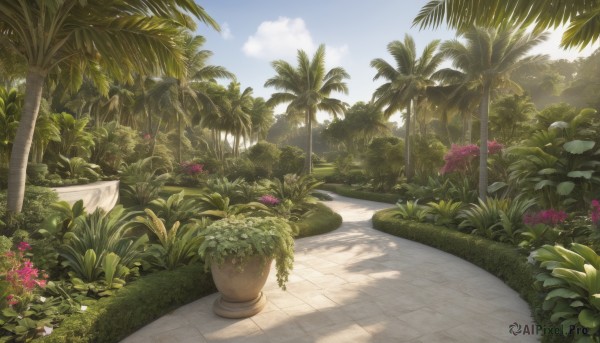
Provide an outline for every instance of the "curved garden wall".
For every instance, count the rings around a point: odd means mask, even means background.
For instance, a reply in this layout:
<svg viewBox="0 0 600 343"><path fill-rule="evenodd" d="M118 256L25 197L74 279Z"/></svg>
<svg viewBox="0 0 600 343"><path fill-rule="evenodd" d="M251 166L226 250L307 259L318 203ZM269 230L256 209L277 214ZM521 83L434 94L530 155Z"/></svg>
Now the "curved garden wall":
<svg viewBox="0 0 600 343"><path fill-rule="evenodd" d="M71 205L82 198L84 205L88 212L92 212L97 208L101 208L108 211L114 207L118 201L119 191L119 180L114 181L100 181L88 184L63 187L53 187L52 189L58 193L59 199L67 202Z"/></svg>

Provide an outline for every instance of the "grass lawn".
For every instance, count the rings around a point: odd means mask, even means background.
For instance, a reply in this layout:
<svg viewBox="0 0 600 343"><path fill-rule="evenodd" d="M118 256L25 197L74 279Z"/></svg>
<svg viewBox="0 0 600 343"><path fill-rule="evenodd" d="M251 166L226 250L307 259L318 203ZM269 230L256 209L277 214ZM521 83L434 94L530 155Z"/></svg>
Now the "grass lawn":
<svg viewBox="0 0 600 343"><path fill-rule="evenodd" d="M313 169L313 176L319 179L322 179L327 176L332 175L334 174L334 170L335 168L333 163L323 163L316 165Z"/></svg>
<svg viewBox="0 0 600 343"><path fill-rule="evenodd" d="M185 191L185 195L187 196L194 195L200 195L203 193L201 188L186 187L176 186L163 186L161 193L164 193L169 195L178 193L182 191L182 190Z"/></svg>

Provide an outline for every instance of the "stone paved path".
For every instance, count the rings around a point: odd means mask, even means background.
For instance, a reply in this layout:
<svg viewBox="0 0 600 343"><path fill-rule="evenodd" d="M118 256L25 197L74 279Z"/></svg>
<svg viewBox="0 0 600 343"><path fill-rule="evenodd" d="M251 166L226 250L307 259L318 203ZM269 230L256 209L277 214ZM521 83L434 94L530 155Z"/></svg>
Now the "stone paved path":
<svg viewBox="0 0 600 343"><path fill-rule="evenodd" d="M344 217L342 228L328 234L297 240L295 266L286 292L277 288L273 269L265 289L269 302L263 311L254 317L241 320L223 319L213 314L211 308L217 294L202 298L158 319L127 338L121 343L156 342L241 342L247 343L306 342L358 343L363 342L478 342L536 342L536 337L520 335L516 337L509 333L509 325L516 322L522 325L533 323L528 306L518 295L501 281L485 271L457 257L417 243L392 236L372 229L370 218L375 211L391 205L348 198L332 194L334 201L324 202Z"/></svg>

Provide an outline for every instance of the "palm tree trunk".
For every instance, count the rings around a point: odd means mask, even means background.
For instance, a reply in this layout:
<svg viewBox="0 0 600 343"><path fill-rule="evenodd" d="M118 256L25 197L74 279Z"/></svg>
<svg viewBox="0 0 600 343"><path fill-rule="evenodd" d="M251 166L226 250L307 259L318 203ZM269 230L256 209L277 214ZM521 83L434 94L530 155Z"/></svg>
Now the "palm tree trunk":
<svg viewBox="0 0 600 343"><path fill-rule="evenodd" d="M488 183L487 156L488 158L488 120L489 110L490 88L490 84L484 84L483 95L480 105L480 152L479 175L479 198L484 201L486 200Z"/></svg>
<svg viewBox="0 0 600 343"><path fill-rule="evenodd" d="M306 148L307 153L305 161L305 166L304 170L306 175L308 175L312 173L312 153L313 149L312 142L312 110L308 110L306 113L307 117L306 120L308 133L307 131L307 150Z"/></svg>
<svg viewBox="0 0 600 343"><path fill-rule="evenodd" d="M44 82L45 77L44 73L36 68L30 67L26 79L26 89L24 103L21 118L14 141L11 154L9 166L7 203L7 209L9 213L16 214L21 212L24 198L26 177L26 171L27 163L37 118L41 101Z"/></svg>
<svg viewBox="0 0 600 343"><path fill-rule="evenodd" d="M182 123L181 116L178 121L178 126L177 130L178 138L177 157L178 163L180 163L181 165L182 159L182 134L183 136L182 129Z"/></svg>
<svg viewBox="0 0 600 343"><path fill-rule="evenodd" d="M409 101L407 108L407 112L405 120L405 130L404 145L405 143L404 151L405 171L405 175L407 179L407 182L410 182L412 175L411 170L412 172L412 160L410 157L410 153L411 151L410 146L411 112L412 101Z"/></svg>

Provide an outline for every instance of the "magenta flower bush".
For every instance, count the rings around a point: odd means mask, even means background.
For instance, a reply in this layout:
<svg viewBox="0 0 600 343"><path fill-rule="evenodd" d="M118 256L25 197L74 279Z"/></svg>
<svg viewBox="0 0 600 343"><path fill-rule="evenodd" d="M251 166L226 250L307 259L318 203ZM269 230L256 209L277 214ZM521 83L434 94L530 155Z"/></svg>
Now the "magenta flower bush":
<svg viewBox="0 0 600 343"><path fill-rule="evenodd" d="M206 172L204 169L204 165L202 164L191 162L184 162L180 164L180 166L181 170L184 174L192 176L197 176Z"/></svg>
<svg viewBox="0 0 600 343"><path fill-rule="evenodd" d="M591 220L593 224L593 225L598 226L600 223L600 201L599 201L595 199L591 202L592 209L590 215Z"/></svg>
<svg viewBox="0 0 600 343"><path fill-rule="evenodd" d="M449 152L444 156L445 164L440 171L441 174L456 172L465 173L469 171L472 161L479 157L480 153L479 146L472 144L462 146L453 144ZM503 145L495 141L488 141L488 154L492 155L498 153L503 149Z"/></svg>
<svg viewBox="0 0 600 343"><path fill-rule="evenodd" d="M17 245L18 252L8 251L3 255L1 265L5 272L5 287L3 287L5 300L7 305L13 306L22 301L29 301L32 294L38 287L43 289L46 285L47 274L34 267L33 263L28 259L24 257L24 252L30 250L31 246L26 242L22 242Z"/></svg>
<svg viewBox="0 0 600 343"><path fill-rule="evenodd" d="M278 205L281 201L277 197L270 195L264 195L259 198L259 202L265 205L270 206L274 206Z"/></svg>
<svg viewBox="0 0 600 343"><path fill-rule="evenodd" d="M548 209L534 213L528 214L523 217L524 224L529 225L543 224L555 226L562 223L567 219L568 215L563 211L559 211L552 209Z"/></svg>

